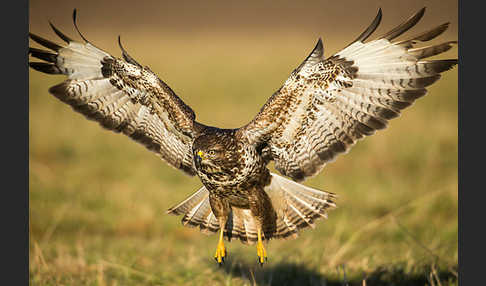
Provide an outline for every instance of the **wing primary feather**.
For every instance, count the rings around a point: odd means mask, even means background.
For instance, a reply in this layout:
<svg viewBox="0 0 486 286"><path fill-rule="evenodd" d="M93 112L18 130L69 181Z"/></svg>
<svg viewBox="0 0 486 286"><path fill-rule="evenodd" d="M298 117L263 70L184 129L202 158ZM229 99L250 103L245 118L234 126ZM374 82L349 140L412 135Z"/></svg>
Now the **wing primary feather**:
<svg viewBox="0 0 486 286"><path fill-rule="evenodd" d="M386 39L390 41L399 36L417 24L423 16L425 12L425 7L424 7L404 22L393 29L381 37L379 38L382 39Z"/></svg>
<svg viewBox="0 0 486 286"><path fill-rule="evenodd" d="M141 66L135 59L130 56L124 48L121 43L121 38L119 34L118 38L118 42L120 49L121 49L123 58L128 62L137 66L141 68L142 68L142 64Z"/></svg>
<svg viewBox="0 0 486 286"><path fill-rule="evenodd" d="M73 18L73 23L75 27L76 30L82 39L88 44L102 51L102 49L93 44L84 37L80 31L77 25L77 12L76 7L73 11L72 20Z"/></svg>
<svg viewBox="0 0 486 286"><path fill-rule="evenodd" d="M50 63L36 62L29 62L29 66L34 69L41 72L49 74L62 74L62 71L55 65Z"/></svg>
<svg viewBox="0 0 486 286"><path fill-rule="evenodd" d="M429 41L435 38L440 35L445 31L448 29L450 23L448 22L443 24L442 24L432 29L415 36L409 39L401 41L396 42L395 44L399 45L408 44L413 44L413 41L419 41L424 42Z"/></svg>
<svg viewBox="0 0 486 286"><path fill-rule="evenodd" d="M318 40L318 41L312 53L311 54L312 57L321 58L322 58L324 53L323 46L322 38L320 36Z"/></svg>
<svg viewBox="0 0 486 286"><path fill-rule="evenodd" d="M45 47L55 51L58 51L63 48L62 47L55 43L45 39L32 33L29 33L30 38L39 44Z"/></svg>
<svg viewBox="0 0 486 286"><path fill-rule="evenodd" d="M75 25L75 28L80 36L86 43L90 43L82 34L79 29L77 25L76 18L77 20L77 10L75 9L74 8L72 16L74 27Z"/></svg>
<svg viewBox="0 0 486 286"><path fill-rule="evenodd" d="M450 41L441 44L418 48L408 50L408 54L412 55L418 58L419 59L430 57L447 51L451 48L452 48L452 44L457 44L457 41Z"/></svg>
<svg viewBox="0 0 486 286"><path fill-rule="evenodd" d="M324 52L322 40L319 36L319 38L315 47L302 63L295 69L296 72L300 71L303 67L307 65L311 65L315 64L323 59Z"/></svg>
<svg viewBox="0 0 486 286"><path fill-rule="evenodd" d="M376 30L380 23L382 18L382 10L380 7L379 10L376 16L372 22L365 31L361 34L353 41L347 46L345 47L347 47L356 42L363 42Z"/></svg>
<svg viewBox="0 0 486 286"><path fill-rule="evenodd" d="M447 30L450 24L450 22L447 22L419 35L413 38L413 40L416 40L423 41L423 42L431 40L442 34L443 32Z"/></svg>
<svg viewBox="0 0 486 286"><path fill-rule="evenodd" d="M54 63L57 61L57 55L47 51L35 48L29 47L29 54L33 57L49 62Z"/></svg>
<svg viewBox="0 0 486 286"><path fill-rule="evenodd" d="M63 40L67 43L69 44L69 43L73 41L73 40L64 34L53 25L52 22L49 21L49 23L54 32Z"/></svg>
<svg viewBox="0 0 486 286"><path fill-rule="evenodd" d="M310 62L314 62L320 60L322 60L323 54L323 45L322 40L319 36L319 38L316 44L316 45L312 51L304 61L303 64Z"/></svg>

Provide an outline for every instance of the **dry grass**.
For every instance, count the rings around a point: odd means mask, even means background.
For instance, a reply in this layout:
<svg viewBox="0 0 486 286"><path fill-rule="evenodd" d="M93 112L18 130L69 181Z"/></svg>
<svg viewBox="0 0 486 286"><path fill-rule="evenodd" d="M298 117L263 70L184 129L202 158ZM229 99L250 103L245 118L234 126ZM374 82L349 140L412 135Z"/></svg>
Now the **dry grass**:
<svg viewBox="0 0 486 286"><path fill-rule="evenodd" d="M165 210L181 201L201 185L197 178L190 178L171 168L141 146L120 135L105 131L47 94L47 88L63 79L30 72L30 279L32 285L362 285L438 285L457 284L458 243L457 196L457 69L447 73L431 90L428 96L421 99L401 117L392 121L389 128L357 144L348 155L341 156L318 176L306 182L307 185L335 192L339 195L338 208L314 230L303 232L297 241L272 241L267 247L270 262L262 268L257 267L255 249L236 242L228 244L230 257L225 266L219 269L212 259L217 237L208 237L179 225L180 218L166 215ZM250 120L266 100L304 56L313 43L280 46L276 49L272 38L250 40L236 37L222 40L197 38L181 40L176 37L160 41L151 36L150 42L130 42L128 50L143 63L148 63L196 112L201 122L224 127L236 127ZM334 51L338 40L326 51ZM238 49L228 50L227 42Z"/></svg>

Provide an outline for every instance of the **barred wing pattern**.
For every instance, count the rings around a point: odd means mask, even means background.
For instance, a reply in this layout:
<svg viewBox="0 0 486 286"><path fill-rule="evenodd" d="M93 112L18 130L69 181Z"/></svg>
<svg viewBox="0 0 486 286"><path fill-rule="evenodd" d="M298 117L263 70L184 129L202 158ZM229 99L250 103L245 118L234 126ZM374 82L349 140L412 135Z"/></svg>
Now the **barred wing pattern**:
<svg viewBox="0 0 486 286"><path fill-rule="evenodd" d="M104 128L117 132L121 132L153 151L175 168L181 169L190 175L195 175L192 156L192 143L199 125L195 120L194 112L161 80L147 67L143 67L127 54L121 45L124 59L116 58L92 45L80 34L86 43L76 42L63 34L51 24L54 31L67 45L61 46L30 33L31 39L52 51L29 48L29 55L47 62L29 62L32 68L45 73L67 75L68 79L60 84L50 88L49 92L89 119L99 122ZM73 18L76 29L75 14Z"/></svg>
<svg viewBox="0 0 486 286"><path fill-rule="evenodd" d="M332 161L336 155L347 151L358 140L386 127L388 120L399 116L401 110L409 106L418 98L426 94L426 88L440 78L440 74L457 64L457 59L447 60L422 60L449 50L454 42L449 42L417 48L416 43L429 41L439 35L447 29L448 23L442 25L404 41L396 42L391 41L414 26L424 14L425 7L400 25L376 40L363 43L375 30L381 21L381 8L371 25L353 42L337 54L324 60L322 43L320 39L314 49L304 62L293 72L284 84L267 102L256 117L239 131L249 142L260 146L267 160L274 160L276 169L295 180L300 181L321 171L326 162Z"/></svg>

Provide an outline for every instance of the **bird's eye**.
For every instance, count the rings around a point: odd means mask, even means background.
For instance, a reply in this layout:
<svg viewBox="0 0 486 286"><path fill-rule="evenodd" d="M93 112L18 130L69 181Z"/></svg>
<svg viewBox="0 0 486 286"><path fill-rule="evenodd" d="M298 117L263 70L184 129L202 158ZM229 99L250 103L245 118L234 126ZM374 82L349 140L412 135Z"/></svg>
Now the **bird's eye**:
<svg viewBox="0 0 486 286"><path fill-rule="evenodd" d="M213 150L209 150L208 153L208 155L213 156L215 155L215 151Z"/></svg>

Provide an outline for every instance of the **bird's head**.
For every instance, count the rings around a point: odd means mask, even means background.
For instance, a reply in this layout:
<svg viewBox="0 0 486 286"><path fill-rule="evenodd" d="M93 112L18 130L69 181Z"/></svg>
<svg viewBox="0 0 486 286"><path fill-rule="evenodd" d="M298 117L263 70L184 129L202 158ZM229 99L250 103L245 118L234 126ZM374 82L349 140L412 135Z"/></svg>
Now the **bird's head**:
<svg viewBox="0 0 486 286"><path fill-rule="evenodd" d="M223 172L230 165L234 158L233 154L235 150L232 139L222 134L212 134L208 135L199 136L194 142L193 147L193 159L197 169L206 173L212 173Z"/></svg>
<svg viewBox="0 0 486 286"><path fill-rule="evenodd" d="M217 165L217 162L224 158L224 152L223 147L222 149L220 145L216 145L209 148L199 148L195 149L194 156L194 161L198 170L201 166L212 165Z"/></svg>

